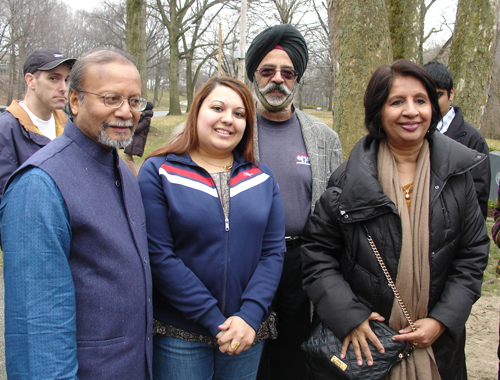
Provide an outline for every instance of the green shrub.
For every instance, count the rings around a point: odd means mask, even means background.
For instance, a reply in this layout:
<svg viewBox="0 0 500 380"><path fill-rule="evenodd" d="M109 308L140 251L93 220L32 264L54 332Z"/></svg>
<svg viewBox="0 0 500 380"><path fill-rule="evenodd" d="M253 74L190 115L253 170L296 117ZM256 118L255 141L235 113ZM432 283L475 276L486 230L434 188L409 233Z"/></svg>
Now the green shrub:
<svg viewBox="0 0 500 380"><path fill-rule="evenodd" d="M488 145L490 153L492 151L498 150L499 152L500 150L500 140L485 139Z"/></svg>

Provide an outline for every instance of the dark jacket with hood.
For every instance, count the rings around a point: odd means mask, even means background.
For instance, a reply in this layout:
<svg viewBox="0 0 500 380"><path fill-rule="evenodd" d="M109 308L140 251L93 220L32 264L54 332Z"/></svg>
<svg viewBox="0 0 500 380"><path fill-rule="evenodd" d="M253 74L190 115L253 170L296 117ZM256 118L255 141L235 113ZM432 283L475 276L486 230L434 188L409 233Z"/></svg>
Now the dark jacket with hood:
<svg viewBox="0 0 500 380"><path fill-rule="evenodd" d="M447 136L458 142L487 156L485 160L470 170L470 172L473 178L477 196L481 211L485 219L487 218L488 204L491 177L489 155L489 148L483 136L480 131L470 124L464 121L461 109L457 106L453 106L455 112L455 116L445 134Z"/></svg>
<svg viewBox="0 0 500 380"><path fill-rule="evenodd" d="M402 224L394 203L384 194L377 175L377 153L380 142L367 135L354 147L349 159L336 170L330 180L329 187L318 202L303 232L306 243L302 248L304 286L319 316L341 340L375 311L379 313L389 322L394 296L365 236L363 224L367 227L394 281L396 281L402 241ZM435 356L442 379L466 379L465 356L465 324L474 302L479 298L484 270L488 262L489 241L484 220L478 207L470 169L485 159L484 155L471 150L439 134L429 135L431 168L429 211L429 234L430 288L428 315L444 324L446 330L433 345Z"/></svg>

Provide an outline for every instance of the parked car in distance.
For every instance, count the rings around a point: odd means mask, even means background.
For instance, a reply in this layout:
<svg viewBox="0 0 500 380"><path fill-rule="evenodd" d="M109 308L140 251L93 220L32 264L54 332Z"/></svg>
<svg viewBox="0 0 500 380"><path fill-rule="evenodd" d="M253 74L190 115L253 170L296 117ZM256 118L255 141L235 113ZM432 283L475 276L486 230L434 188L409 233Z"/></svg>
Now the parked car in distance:
<svg viewBox="0 0 500 380"><path fill-rule="evenodd" d="M318 107L317 106L316 111L323 111L323 108L322 107Z"/></svg>
<svg viewBox="0 0 500 380"><path fill-rule="evenodd" d="M4 112L7 107L7 106L0 105L0 114Z"/></svg>

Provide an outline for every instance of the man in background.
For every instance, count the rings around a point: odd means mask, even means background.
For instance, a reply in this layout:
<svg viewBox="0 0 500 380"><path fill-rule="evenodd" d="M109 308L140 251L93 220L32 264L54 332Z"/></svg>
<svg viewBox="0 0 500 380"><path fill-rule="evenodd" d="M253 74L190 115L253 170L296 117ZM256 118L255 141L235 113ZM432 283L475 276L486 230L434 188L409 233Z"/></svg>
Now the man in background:
<svg viewBox="0 0 500 380"><path fill-rule="evenodd" d="M487 218L488 204L491 177L489 155L489 148L482 134L473 126L464 120L460 107L450 105L454 97L454 87L451 73L447 67L439 62L430 62L422 67L431 75L436 84L441 113L443 117L437 126L438 131L460 143L479 152L486 154L487 159L470 171L473 177L477 198L483 215L485 219Z"/></svg>
<svg viewBox="0 0 500 380"><path fill-rule="evenodd" d="M139 171L134 160L133 155L137 156L142 157L144 153L145 146L149 132L150 128L151 120L154 114L153 109L153 103L148 100L146 108L141 114L138 124L133 137L132 143L126 147L125 146L123 157L125 163L131 170L137 178Z"/></svg>
<svg viewBox="0 0 500 380"><path fill-rule="evenodd" d="M56 49L36 49L29 55L24 64L24 77L27 88L25 97L23 101L14 100L4 113L0 114L0 202L2 198L4 185L12 173L20 166L34 153L46 145L57 136L62 134L67 117L62 111L67 101L68 83L71 68L76 59L68 58Z"/></svg>
<svg viewBox="0 0 500 380"><path fill-rule="evenodd" d="M82 57L75 65L71 74L69 100L72 119L67 121L63 134L28 159L8 181L0 207L5 289L5 350L8 379L89 379L110 380L121 379L148 380L152 379L152 286L144 211L136 178L119 157L117 149L129 145L141 113L146 108L146 100L141 97L141 79L133 61L124 53L112 50L98 50Z"/></svg>
<svg viewBox="0 0 500 380"><path fill-rule="evenodd" d="M286 252L281 280L273 302L273 309L278 317L278 340L267 340L262 357L258 376L259 380L285 380L303 379L305 375L305 355L299 347L309 336L311 328L310 302L302 288L300 247L302 243L301 234L304 226L317 201L326 188L329 177L342 161L341 145L337 134L318 119L294 108L293 99L308 62L308 50L304 37L294 26L286 24L266 29L253 39L246 56L246 70L248 78L252 81L257 104L257 114L254 138L256 158L271 168L279 185L285 208Z"/></svg>

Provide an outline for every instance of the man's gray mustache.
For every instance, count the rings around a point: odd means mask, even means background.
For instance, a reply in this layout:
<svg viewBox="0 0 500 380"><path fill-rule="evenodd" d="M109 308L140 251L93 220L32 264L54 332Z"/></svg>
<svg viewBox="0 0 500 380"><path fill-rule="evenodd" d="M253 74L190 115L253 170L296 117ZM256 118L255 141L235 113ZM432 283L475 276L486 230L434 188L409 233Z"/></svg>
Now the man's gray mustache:
<svg viewBox="0 0 500 380"><path fill-rule="evenodd" d="M277 91L279 91L286 95L288 95L291 93L290 92L287 87L283 84L270 83L262 89L261 90L262 94L266 94L270 92Z"/></svg>

